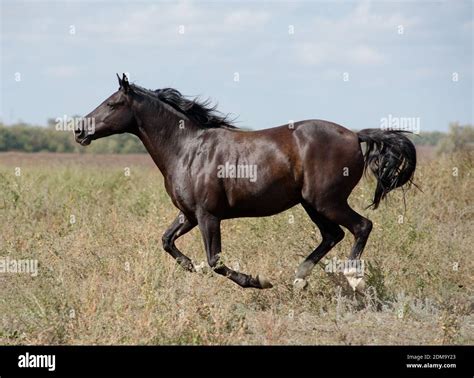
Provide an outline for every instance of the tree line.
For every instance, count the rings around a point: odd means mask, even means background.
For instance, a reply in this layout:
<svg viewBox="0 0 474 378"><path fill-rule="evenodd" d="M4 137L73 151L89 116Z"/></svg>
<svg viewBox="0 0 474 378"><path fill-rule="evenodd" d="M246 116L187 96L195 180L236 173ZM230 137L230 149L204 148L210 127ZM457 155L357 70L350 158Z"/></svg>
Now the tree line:
<svg viewBox="0 0 474 378"><path fill-rule="evenodd" d="M87 153L142 153L146 152L145 148L137 137L130 134L121 134L115 135L95 141L89 146L86 149L75 142L73 131L69 130L58 130L56 129L54 120L49 120L47 126L35 126L23 123L6 126L0 122L0 151L45 152L57 152L66 153L70 152Z"/></svg>

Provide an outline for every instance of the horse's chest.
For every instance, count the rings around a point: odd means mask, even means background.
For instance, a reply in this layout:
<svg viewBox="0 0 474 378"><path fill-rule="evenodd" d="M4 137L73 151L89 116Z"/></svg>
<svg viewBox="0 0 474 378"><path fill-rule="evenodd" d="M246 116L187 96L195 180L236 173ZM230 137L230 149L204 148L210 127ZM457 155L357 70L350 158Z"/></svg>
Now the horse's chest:
<svg viewBox="0 0 474 378"><path fill-rule="evenodd" d="M183 182L176 180L174 182L170 180L165 180L165 186L166 190L172 201L175 206L183 211L191 210L192 206L192 191L189 185Z"/></svg>

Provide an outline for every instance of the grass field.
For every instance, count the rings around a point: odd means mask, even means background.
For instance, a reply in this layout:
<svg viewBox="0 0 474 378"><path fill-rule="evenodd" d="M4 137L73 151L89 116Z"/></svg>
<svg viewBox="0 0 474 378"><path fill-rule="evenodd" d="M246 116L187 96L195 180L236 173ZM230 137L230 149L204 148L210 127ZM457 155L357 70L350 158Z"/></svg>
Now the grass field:
<svg viewBox="0 0 474 378"><path fill-rule="evenodd" d="M405 210L401 191L394 192L376 211L365 209L373 195L374 182L364 178L349 198L353 207L374 222L374 228L364 253L367 287L364 293L352 293L341 273L326 273L322 267L316 267L309 279L310 285L306 291L295 291L292 287L295 269L321 239L319 234L300 206L270 218L232 220L223 223L223 258L230 266L247 273L265 275L275 286L269 290L243 289L224 278L211 273L186 273L161 248L161 236L177 214L163 187L161 175L148 156L114 156L35 154L0 154L0 258L38 260L38 274L18 273L0 273L0 344L474 344L473 285L474 208L473 203L473 158L448 157L423 161L416 172L416 181L423 191L408 190ZM177 241L177 246L197 264L206 260L200 232L196 229ZM353 238L346 231L346 237L327 257L348 258Z"/></svg>

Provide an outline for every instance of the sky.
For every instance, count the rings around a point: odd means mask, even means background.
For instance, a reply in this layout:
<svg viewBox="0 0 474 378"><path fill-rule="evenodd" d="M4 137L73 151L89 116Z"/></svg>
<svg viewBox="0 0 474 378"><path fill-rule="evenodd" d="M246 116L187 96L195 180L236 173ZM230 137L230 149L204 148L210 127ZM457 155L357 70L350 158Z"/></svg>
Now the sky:
<svg viewBox="0 0 474 378"><path fill-rule="evenodd" d="M33 1L1 0L1 98L0 121L9 124L19 121L42 125L50 118L87 114L119 87L114 73L128 72L132 82L150 89L172 87L187 95L209 98L218 103L219 110L237 117L237 126L258 129L266 128L304 119L326 119L352 129L380 127L383 118L417 118L421 131L447 130L449 123L474 124L473 107L473 1L144 1Z"/></svg>

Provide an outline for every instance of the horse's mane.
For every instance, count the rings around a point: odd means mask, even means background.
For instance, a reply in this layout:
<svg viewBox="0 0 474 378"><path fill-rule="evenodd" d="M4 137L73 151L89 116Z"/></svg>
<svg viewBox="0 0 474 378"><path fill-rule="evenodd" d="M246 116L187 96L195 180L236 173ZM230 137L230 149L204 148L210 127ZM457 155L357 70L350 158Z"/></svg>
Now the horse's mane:
<svg viewBox="0 0 474 378"><path fill-rule="evenodd" d="M155 98L167 104L177 111L183 114L190 119L195 122L198 126L206 128L225 128L238 129L229 118L229 115L224 115L217 111L217 105L211 105L210 99L201 101L196 98L191 100L182 95L178 90L171 88L158 89L153 91L134 85L133 85L132 89L137 89L142 93Z"/></svg>

